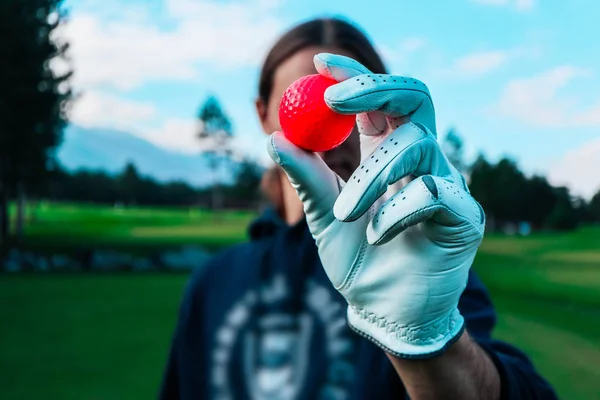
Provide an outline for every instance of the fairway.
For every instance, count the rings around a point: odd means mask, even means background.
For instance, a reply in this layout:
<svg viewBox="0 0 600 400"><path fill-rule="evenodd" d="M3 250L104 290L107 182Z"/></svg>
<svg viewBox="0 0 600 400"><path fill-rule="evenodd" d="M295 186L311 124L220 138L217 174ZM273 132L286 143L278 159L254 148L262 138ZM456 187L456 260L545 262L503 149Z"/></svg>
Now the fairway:
<svg viewBox="0 0 600 400"><path fill-rule="evenodd" d="M0 275L0 399L142 399L155 398L164 365L182 291L187 279L185 274L150 273L74 274L48 274ZM516 344L530 355L539 369L552 382L563 399L600 399L600 243L600 227L586 227L570 233L539 233L525 238L487 235L473 266L490 290L499 315L495 336ZM119 246L141 252L148 246L172 246L183 243L208 244L216 248L245 239L247 222L252 218L252 213L225 213L217 218L205 211L135 209L131 210L79 206L47 207L40 206L26 231L30 246L46 250L53 244L63 246L66 251L74 245L57 240L57 236L76 238L76 246L88 246L96 241L105 246Z"/></svg>
<svg viewBox="0 0 600 400"><path fill-rule="evenodd" d="M68 254L91 248L106 248L134 253L145 253L150 248L171 248L189 244L202 246L210 250L215 250L245 240L247 236L246 228L255 214L247 211L217 213L194 208L179 208L169 207L161 208L127 207L128 208L80 204L59 204L40 203L29 205L26 216L27 222L25 228L26 248L39 252L62 252Z"/></svg>

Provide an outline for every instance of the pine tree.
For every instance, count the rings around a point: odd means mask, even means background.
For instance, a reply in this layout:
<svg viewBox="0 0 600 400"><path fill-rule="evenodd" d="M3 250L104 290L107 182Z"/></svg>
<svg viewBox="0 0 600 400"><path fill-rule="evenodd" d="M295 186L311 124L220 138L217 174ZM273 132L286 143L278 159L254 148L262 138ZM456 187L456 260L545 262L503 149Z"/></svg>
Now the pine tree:
<svg viewBox="0 0 600 400"><path fill-rule="evenodd" d="M6 204L9 196L20 198L19 204L23 207L25 191L45 181L54 164L54 152L61 142L63 129L66 123L66 113L72 94L68 83L72 72L57 73L50 67L55 60L64 59L69 45L56 38L56 30L65 20L65 12L62 6L63 0L1 0L0 5L0 15L3 21L0 25L0 51L3 55L4 62L0 64L0 155L0 201L1 237L6 238L9 230ZM22 229L22 213L18 212L17 234Z"/></svg>
<svg viewBox="0 0 600 400"><path fill-rule="evenodd" d="M231 159L232 153L231 143L233 136L233 132L230 120L223 110L216 97L210 95L201 107L198 114L199 128L197 135L203 149L203 154L207 157L211 171L212 178L211 197L211 209L218 210L222 208L221 188L222 184L220 174L222 167L228 163Z"/></svg>

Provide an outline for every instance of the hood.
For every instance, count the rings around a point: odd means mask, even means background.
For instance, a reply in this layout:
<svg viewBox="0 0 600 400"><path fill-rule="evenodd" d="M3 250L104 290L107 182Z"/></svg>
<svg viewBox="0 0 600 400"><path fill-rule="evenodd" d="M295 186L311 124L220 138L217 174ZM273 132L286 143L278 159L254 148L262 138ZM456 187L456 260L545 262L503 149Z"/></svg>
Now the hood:
<svg viewBox="0 0 600 400"><path fill-rule="evenodd" d="M277 232L288 229L300 231L304 231L307 227L305 219L302 220L293 226L289 226L277 213L274 208L269 207L250 224L248 231L249 236L252 241L275 235Z"/></svg>

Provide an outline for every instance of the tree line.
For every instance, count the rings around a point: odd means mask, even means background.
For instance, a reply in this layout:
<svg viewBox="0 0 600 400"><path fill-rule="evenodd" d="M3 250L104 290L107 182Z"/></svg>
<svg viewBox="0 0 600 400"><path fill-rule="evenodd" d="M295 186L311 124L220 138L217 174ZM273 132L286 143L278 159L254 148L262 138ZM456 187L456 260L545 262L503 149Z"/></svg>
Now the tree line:
<svg viewBox="0 0 600 400"><path fill-rule="evenodd" d="M487 161L485 157L479 156L470 169L470 181L469 186L472 194L480 203L486 212L491 228L500 227L507 223L515 223L526 222L530 224L532 229L538 230L543 229L564 230L573 229L583 223L600 222L600 191L588 202L580 197L572 196L567 187L555 187L550 184L545 177L536 175L527 177L513 160L504 158L494 164Z"/></svg>
<svg viewBox="0 0 600 400"><path fill-rule="evenodd" d="M452 128L443 141L442 146L449 160L464 174L468 177L469 188L473 197L479 201L486 213L489 230L501 229L509 224L528 223L533 230L549 229L554 230L564 230L573 229L584 223L600 222L600 191L588 202L584 199L571 195L567 187L553 187L544 176L534 175L529 177L521 171L515 161L505 157L494 163L489 162L482 154L470 165L464 162L464 145L462 137Z"/></svg>
<svg viewBox="0 0 600 400"><path fill-rule="evenodd" d="M149 206L193 206L209 208L213 207L214 192L218 193L221 199L220 208L255 208L261 200L261 195L259 189L263 168L251 160L245 160L232 166L235 173L233 182L227 184L221 183L204 187L195 187L186 182L180 181L161 182L149 176L142 175L133 163L128 163L119 174L110 174L101 170L87 170L83 169L75 171L60 170L55 172L47 181L45 185L40 186L33 194L36 198L42 198L52 201L75 202L83 202L112 205L130 206L134 205Z"/></svg>

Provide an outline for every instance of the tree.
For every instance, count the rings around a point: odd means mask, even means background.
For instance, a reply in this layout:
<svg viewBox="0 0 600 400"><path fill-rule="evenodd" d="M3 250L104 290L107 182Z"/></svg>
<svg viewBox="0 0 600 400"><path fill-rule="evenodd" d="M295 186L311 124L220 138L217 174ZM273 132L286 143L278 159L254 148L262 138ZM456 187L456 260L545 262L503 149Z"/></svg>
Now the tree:
<svg viewBox="0 0 600 400"><path fill-rule="evenodd" d="M141 181L140 177L138 173L137 169L133 163L129 162L125 167L123 171L119 177L120 190L122 198L121 200L127 204L136 204L139 200L138 198L140 193Z"/></svg>
<svg viewBox="0 0 600 400"><path fill-rule="evenodd" d="M450 129L446 135L442 143L442 147L447 156L449 160L454 166L458 171L464 172L465 165L463 160L464 154L464 142L455 129Z"/></svg>
<svg viewBox="0 0 600 400"><path fill-rule="evenodd" d="M572 203L571 197L567 188L563 187L559 187L554 189L556 197L555 207L549 215L546 221L546 224L549 228L557 230L570 230L576 228L580 222L577 218L577 212Z"/></svg>
<svg viewBox="0 0 600 400"><path fill-rule="evenodd" d="M231 187L230 194L232 198L241 200L253 205L257 203L260 198L260 184L264 171L262 167L247 157L242 162L238 164L235 184Z"/></svg>
<svg viewBox="0 0 600 400"><path fill-rule="evenodd" d="M600 189L592 198L589 204L589 210L593 220L596 222L600 222Z"/></svg>
<svg viewBox="0 0 600 400"><path fill-rule="evenodd" d="M207 157L212 176L212 196L211 205L212 209L218 209L222 208L221 189L222 184L220 174L222 165L227 164L231 159L232 153L231 142L233 137L233 133L231 123L229 119L222 109L217 99L213 96L209 96L201 107L198 114L199 128L197 135L203 149L203 154Z"/></svg>
<svg viewBox="0 0 600 400"><path fill-rule="evenodd" d="M10 230L6 204L10 195L20 198L17 228L17 238L21 232L25 191L31 187L43 183L48 177L54 163L54 150L59 146L66 121L66 112L72 96L69 85L70 71L59 73L50 67L58 60L64 60L69 45L56 37L56 31L65 19L65 12L62 6L62 0L3 0L0 4L0 14L3 22L0 26L0 51L6 61L0 65L0 160L0 214L1 224L0 239L6 239Z"/></svg>

